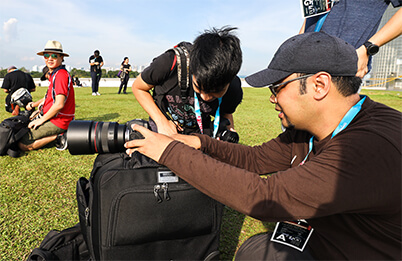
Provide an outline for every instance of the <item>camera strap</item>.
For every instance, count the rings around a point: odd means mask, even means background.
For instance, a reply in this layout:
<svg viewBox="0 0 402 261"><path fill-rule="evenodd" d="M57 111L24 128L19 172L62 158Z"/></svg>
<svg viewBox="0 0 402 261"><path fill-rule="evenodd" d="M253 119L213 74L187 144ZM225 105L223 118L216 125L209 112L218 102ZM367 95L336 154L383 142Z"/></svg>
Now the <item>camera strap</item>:
<svg viewBox="0 0 402 261"><path fill-rule="evenodd" d="M197 94L198 93L194 92L194 106L196 117L197 123L199 127L202 134L203 134L203 129L202 118L201 114L200 105ZM215 114L213 127L214 125L213 134L213 138L215 138L218 130L219 129L220 117L220 106L222 101L222 97L218 98L218 100L219 104Z"/></svg>

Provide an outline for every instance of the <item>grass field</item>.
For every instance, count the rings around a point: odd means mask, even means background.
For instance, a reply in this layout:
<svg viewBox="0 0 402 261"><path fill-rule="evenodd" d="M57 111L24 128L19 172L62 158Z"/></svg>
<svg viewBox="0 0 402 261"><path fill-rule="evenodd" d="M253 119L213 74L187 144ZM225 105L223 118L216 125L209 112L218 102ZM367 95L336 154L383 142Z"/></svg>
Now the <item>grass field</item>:
<svg viewBox="0 0 402 261"><path fill-rule="evenodd" d="M75 194L76 181L83 176L88 178L96 155L82 155L76 156L70 155L68 151L57 151L54 147L50 147L28 153L21 157L16 159L5 156L0 158L0 260L24 260L33 248L38 246L50 229L62 229L73 226L78 222L78 218ZM234 115L235 126L240 136L240 142L249 145L259 144L276 136L281 132L280 125L277 115L269 101L269 89L244 88L244 100ZM91 96L91 88L76 88L76 120L116 121L122 123L135 118L147 118L147 114L142 109L136 101L133 95L117 95L117 88L101 88L102 96ZM237 248L250 236L273 229L273 224L260 222L226 207L222 226L221 249L221 260L231 260ZM369 95L372 99L386 104L402 112L402 92L386 91L364 91L361 93ZM46 87L38 87L37 91L33 93L34 101L45 95ZM0 114L1 120L12 116L1 107ZM0 92L0 101L4 102L5 94Z"/></svg>

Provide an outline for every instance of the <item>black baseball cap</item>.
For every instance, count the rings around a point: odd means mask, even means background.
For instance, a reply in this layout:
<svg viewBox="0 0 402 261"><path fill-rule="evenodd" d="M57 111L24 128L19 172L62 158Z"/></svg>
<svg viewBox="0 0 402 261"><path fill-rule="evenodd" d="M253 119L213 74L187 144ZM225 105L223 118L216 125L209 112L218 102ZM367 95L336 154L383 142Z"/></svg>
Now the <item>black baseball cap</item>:
<svg viewBox="0 0 402 261"><path fill-rule="evenodd" d="M355 48L342 39L329 35L323 32L309 32L291 37L281 45L275 54L267 69L262 70L245 78L246 82L253 87L263 87L280 81L294 73L303 73L314 74L321 71L327 72L333 76L355 76L357 72L357 62L358 60Z"/></svg>

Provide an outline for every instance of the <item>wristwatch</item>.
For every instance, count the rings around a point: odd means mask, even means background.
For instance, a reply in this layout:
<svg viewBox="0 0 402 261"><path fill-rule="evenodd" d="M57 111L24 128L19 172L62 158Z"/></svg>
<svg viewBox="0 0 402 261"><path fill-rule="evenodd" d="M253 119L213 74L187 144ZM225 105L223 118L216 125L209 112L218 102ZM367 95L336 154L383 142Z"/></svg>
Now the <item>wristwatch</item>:
<svg viewBox="0 0 402 261"><path fill-rule="evenodd" d="M367 50L367 54L372 56L379 52L379 46L374 44L369 41L368 41L364 43L364 47L365 46Z"/></svg>

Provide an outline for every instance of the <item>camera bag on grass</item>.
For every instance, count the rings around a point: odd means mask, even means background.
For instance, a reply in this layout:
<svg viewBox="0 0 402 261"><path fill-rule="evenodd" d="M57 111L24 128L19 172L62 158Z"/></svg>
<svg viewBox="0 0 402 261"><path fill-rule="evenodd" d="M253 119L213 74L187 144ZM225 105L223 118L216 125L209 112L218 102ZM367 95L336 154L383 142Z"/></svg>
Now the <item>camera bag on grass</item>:
<svg viewBox="0 0 402 261"><path fill-rule="evenodd" d="M79 224L78 224L70 228L65 229L61 231L55 230L51 230L45 237L38 248L35 248L28 257L27 261L42 261L59 260L61 261L66 260L73 261L89 260L89 255L87 247L82 234L81 229Z"/></svg>
<svg viewBox="0 0 402 261"><path fill-rule="evenodd" d="M136 151L131 158L124 153L108 154L99 154L95 160L90 179L80 178L77 184L77 197L80 222L92 259L99 260L218 260L219 256L218 248L223 205L202 193L175 175L168 169Z"/></svg>
<svg viewBox="0 0 402 261"><path fill-rule="evenodd" d="M19 115L17 116L11 117L4 120L0 123L0 156L7 155L14 157L18 157L20 154L17 144L18 141L27 133L29 129L27 127L29 123L29 116L25 115Z"/></svg>

